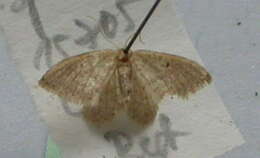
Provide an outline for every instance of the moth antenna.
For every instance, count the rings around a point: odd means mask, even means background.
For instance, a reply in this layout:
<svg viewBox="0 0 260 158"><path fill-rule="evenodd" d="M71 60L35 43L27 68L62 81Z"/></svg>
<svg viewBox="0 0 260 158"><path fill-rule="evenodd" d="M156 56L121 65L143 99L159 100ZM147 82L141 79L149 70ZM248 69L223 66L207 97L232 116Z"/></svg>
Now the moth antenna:
<svg viewBox="0 0 260 158"><path fill-rule="evenodd" d="M94 17L88 16L87 17L98 23L98 27L99 29L100 27L101 34L104 39L109 43L113 45L116 49L120 49L120 47L111 40L105 35L103 27L100 25L101 24L97 22L97 21Z"/></svg>
<svg viewBox="0 0 260 158"><path fill-rule="evenodd" d="M124 48L125 46L126 48L127 44L133 36L133 34L129 36L124 44ZM142 38L142 33L140 33L139 37L138 35L139 40L142 44L146 44L145 43Z"/></svg>
<svg viewBox="0 0 260 158"><path fill-rule="evenodd" d="M111 40L105 35L103 27L99 24L98 25L99 29L100 27L101 34L106 41L111 44L115 47L117 47L115 48L119 50L120 48L118 45Z"/></svg>
<svg viewBox="0 0 260 158"><path fill-rule="evenodd" d="M125 49L123 50L125 54L129 54L128 53L131 47L135 41L136 39L139 35L147 22L151 16L158 5L161 1L162 0L156 0L156 1L152 7L149 11L148 13L138 28L133 37L130 41Z"/></svg>
<svg viewBox="0 0 260 158"><path fill-rule="evenodd" d="M143 44L145 44L145 42L144 42L142 37L142 33L139 33L141 34L137 37L139 37L139 41Z"/></svg>

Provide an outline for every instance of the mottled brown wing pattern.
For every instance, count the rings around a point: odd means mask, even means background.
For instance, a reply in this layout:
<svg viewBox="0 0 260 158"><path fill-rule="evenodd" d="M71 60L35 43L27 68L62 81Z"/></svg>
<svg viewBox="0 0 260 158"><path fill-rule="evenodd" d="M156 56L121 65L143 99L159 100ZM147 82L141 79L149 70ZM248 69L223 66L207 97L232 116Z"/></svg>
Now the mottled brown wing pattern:
<svg viewBox="0 0 260 158"><path fill-rule="evenodd" d="M124 108L124 106L121 101L123 96L120 90L119 80L119 76L115 68L114 70L108 81L104 84L104 86L101 91L97 102L94 106L84 106L83 109L83 113L85 118L90 121L94 123L101 124L105 122L110 121L116 116L116 114Z"/></svg>
<svg viewBox="0 0 260 158"><path fill-rule="evenodd" d="M138 72L134 71L134 67L133 69L132 74L132 90L130 94L130 98L131 98L129 103L127 106L127 113L130 118L140 124L145 126L146 125L150 124L154 120L157 113L158 108L158 104L154 102L154 100L152 98L152 91L150 91L149 87L145 82L147 81L143 78L136 75L138 75Z"/></svg>
<svg viewBox="0 0 260 158"><path fill-rule="evenodd" d="M79 104L84 104L88 103L89 107L97 102L98 96L102 87L109 76L112 75L113 70L115 67L115 58L117 54L116 51L110 50L105 50L101 51L95 51L76 56L71 57L63 60L54 66L43 76L39 82L40 86L57 95L64 98L68 101Z"/></svg>
<svg viewBox="0 0 260 158"><path fill-rule="evenodd" d="M123 52L110 50L104 50L102 51L94 51L77 56L71 57L60 62L51 68L42 78L39 82L40 86L69 101L83 105L83 113L85 118L94 123L101 124L113 119L120 110L125 110L130 118L142 125L147 125L153 121L156 116L158 108L158 104L165 95L176 95L186 99L189 94L195 92L211 81L211 76L204 68L194 61L179 56L144 50L133 51L128 61L124 61L118 60L119 56L124 56ZM125 74L132 74L129 76ZM129 62L128 64L123 62ZM122 67L124 65L127 67Z"/></svg>
<svg viewBox="0 0 260 158"><path fill-rule="evenodd" d="M151 77L146 77L146 81L150 84L151 89L159 95L157 102L158 103L162 97L166 94L171 95L176 95L183 98L188 98L189 94L194 93L198 90L211 82L211 76L204 68L194 61L188 59L180 56L172 55L153 51L143 50L138 50L132 53L132 62L136 65L138 73L145 75L149 75ZM141 64L143 68L139 68Z"/></svg>
<svg viewBox="0 0 260 158"><path fill-rule="evenodd" d="M148 58L146 63L142 58L143 57L136 56L134 51L131 61L134 73L135 71L136 75L136 76L141 84L145 87L146 92L148 92L149 98L151 98L154 103L157 104L158 104L168 90L168 88L162 77L162 74L160 74L161 72L153 65L157 63L151 63L147 61L149 60Z"/></svg>

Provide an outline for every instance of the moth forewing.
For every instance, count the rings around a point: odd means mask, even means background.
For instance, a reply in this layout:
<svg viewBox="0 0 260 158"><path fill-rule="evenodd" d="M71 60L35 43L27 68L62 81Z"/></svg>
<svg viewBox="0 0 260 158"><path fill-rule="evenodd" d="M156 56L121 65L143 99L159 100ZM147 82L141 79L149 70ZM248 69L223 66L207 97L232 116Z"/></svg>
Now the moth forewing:
<svg viewBox="0 0 260 158"><path fill-rule="evenodd" d="M186 58L180 56L163 53L159 52L144 50L137 50L134 54L138 60L138 58L142 59L144 65L149 65L149 69L155 73L154 75L157 75L157 79L162 81L165 84L161 84L161 87L165 86L166 91L162 91L163 95L168 94L172 95L176 95L183 98L187 98L189 94L194 93L198 90L211 82L211 77L209 73L200 65L196 62Z"/></svg>
<svg viewBox="0 0 260 158"><path fill-rule="evenodd" d="M55 65L43 75L39 82L40 86L57 95L71 102L78 104L85 104L86 102L90 103L91 99L95 98L96 94L100 91L103 82L107 79L107 75L109 75L114 66L114 60L117 54L116 51L106 50L101 51L95 51L76 56L70 57L61 61Z"/></svg>
<svg viewBox="0 0 260 158"><path fill-rule="evenodd" d="M151 63L149 60L149 58L144 59L139 57L140 56L134 54L132 58L133 58L132 66L133 64L133 71L135 72L136 76L146 92L150 96L153 101L153 103L158 104L168 90L168 88L163 80L164 76L161 73L161 72L156 69L157 68L152 65L157 63Z"/></svg>

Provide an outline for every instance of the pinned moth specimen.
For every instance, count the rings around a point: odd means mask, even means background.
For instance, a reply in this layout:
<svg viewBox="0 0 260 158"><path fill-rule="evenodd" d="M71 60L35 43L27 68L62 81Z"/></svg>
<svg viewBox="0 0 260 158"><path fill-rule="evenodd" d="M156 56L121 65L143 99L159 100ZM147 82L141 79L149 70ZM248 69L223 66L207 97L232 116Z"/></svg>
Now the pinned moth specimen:
<svg viewBox="0 0 260 158"><path fill-rule="evenodd" d="M153 122L158 110L158 105L165 95L176 95L180 97L185 98L211 82L211 76L203 67L196 62L183 57L159 52L144 50L139 50L133 51L129 49L140 33L145 24L161 0L157 0L125 49L117 50L104 50L88 52L77 56L70 57L61 61L46 72L39 82L40 86L70 102L83 105L82 113L87 120L99 125L112 120L120 111L125 111L129 118L141 125L145 126Z"/></svg>

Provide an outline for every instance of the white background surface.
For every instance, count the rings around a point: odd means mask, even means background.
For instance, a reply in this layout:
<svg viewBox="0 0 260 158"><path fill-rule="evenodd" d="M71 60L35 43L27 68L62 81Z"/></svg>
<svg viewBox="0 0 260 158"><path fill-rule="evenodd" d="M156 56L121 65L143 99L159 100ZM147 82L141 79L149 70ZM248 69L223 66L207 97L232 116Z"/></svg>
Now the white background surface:
<svg viewBox="0 0 260 158"><path fill-rule="evenodd" d="M195 46L208 69L214 77L217 88L223 100L234 120L236 124L240 129L247 143L240 147L231 151L220 157L235 158L259 158L260 144L260 130L259 126L260 118L260 97L255 95L256 91L260 92L260 75L259 71L260 59L259 51L260 31L260 2L256 0L247 1L237 0L229 0L228 2L224 0L214 0L210 1L202 0L177 0L178 13L183 19L185 26L191 37ZM10 104L20 106L22 101L29 104L30 100L28 93L17 74L9 63L9 59L5 54L5 46L1 39L1 43L0 47L1 55L0 59L1 81L0 94L1 98L0 107L0 127L5 132L0 132L0 148L4 146L7 148L19 148L19 153L13 153L12 157L39 157L43 155L41 151L44 147L45 142L39 141L44 139L46 133L43 127L36 123L33 112L33 106L22 107L5 111L2 105ZM26 139L29 144L17 144L20 139ZM21 117L21 121L11 121L13 116ZM19 138L19 132L25 132L27 137ZM8 137L14 133L18 133L13 138ZM2 84L4 80L10 84ZM32 153L32 149L29 145L36 149ZM18 97L13 101L12 96ZM241 21L241 26L236 24ZM4 157L5 153L0 155ZM2 86L8 85L7 88ZM31 112L28 108L32 108ZM23 113L20 111L28 111ZM12 84L13 88L9 86ZM24 99L19 100L20 97Z"/></svg>

